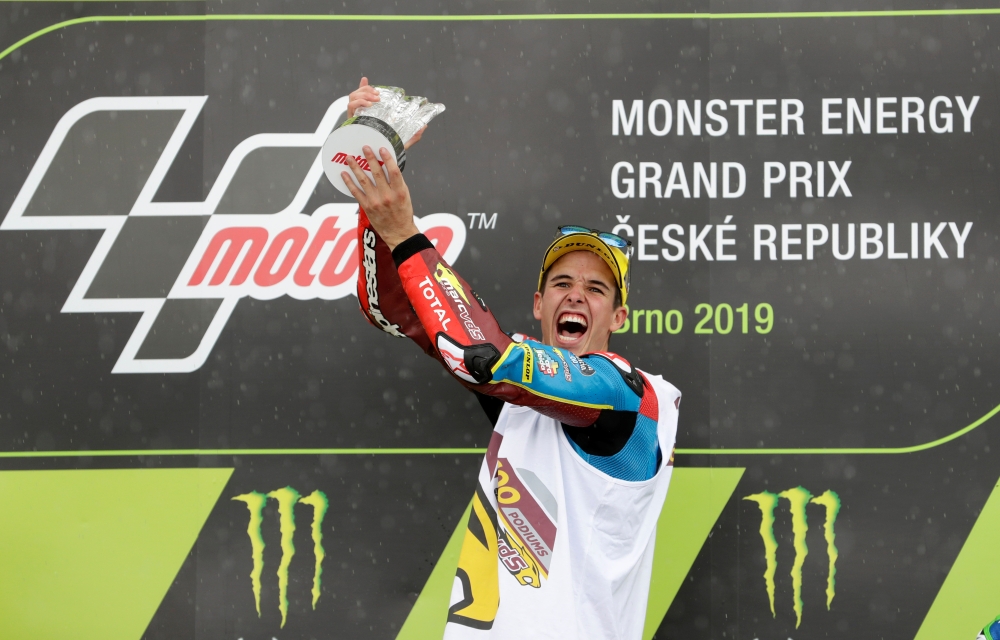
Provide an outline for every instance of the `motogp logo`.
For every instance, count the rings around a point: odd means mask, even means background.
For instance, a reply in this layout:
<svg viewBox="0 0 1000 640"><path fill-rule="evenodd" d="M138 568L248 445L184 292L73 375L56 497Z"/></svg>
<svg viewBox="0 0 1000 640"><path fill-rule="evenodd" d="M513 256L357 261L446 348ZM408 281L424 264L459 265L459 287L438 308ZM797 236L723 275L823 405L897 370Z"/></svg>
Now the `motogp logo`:
<svg viewBox="0 0 1000 640"><path fill-rule="evenodd" d="M193 372L203 365L241 297L264 300L287 296L300 300L332 300L355 295L358 264L357 203L311 203L323 174L320 153L324 141L346 112L347 96L332 103L314 133L269 133L253 135L233 148L204 202L164 202L155 198L208 96L175 97L101 97L81 102L60 119L1 225L2 230L104 229L104 233L61 310L65 313L142 312L142 316L111 372L116 373ZM464 246L467 229L456 215L437 212L416 220L417 227L429 237L448 262L454 262Z"/></svg>

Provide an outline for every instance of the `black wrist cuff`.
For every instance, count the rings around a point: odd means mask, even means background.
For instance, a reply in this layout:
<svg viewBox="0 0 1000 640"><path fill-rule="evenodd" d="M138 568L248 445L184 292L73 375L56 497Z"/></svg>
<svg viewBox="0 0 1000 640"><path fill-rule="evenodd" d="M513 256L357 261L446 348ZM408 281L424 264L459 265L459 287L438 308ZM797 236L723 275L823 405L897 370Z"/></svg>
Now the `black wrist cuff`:
<svg viewBox="0 0 1000 640"><path fill-rule="evenodd" d="M428 238L424 234L418 233L405 240L399 244L393 249L392 254L394 261L397 268L404 262L417 253L428 248L434 248L434 246Z"/></svg>

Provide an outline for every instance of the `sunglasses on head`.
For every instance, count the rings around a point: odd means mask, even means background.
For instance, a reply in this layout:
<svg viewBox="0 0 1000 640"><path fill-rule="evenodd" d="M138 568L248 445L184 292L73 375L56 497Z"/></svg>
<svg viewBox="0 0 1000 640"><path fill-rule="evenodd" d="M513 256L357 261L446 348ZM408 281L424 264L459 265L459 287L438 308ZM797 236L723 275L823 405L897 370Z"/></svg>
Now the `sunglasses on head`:
<svg viewBox="0 0 1000 640"><path fill-rule="evenodd" d="M632 243L628 240L616 234L576 225L566 225L558 227L558 235L564 236L574 234L581 233L594 235L610 246L619 249L628 256L630 253Z"/></svg>

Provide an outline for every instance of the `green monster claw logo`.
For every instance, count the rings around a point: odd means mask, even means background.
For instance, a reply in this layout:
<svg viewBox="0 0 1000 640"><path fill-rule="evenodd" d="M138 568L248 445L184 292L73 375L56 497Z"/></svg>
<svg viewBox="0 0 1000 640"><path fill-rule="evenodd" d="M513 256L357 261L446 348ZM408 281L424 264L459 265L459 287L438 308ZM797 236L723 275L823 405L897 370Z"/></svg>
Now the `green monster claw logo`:
<svg viewBox="0 0 1000 640"><path fill-rule="evenodd" d="M247 532L250 537L253 566L250 575L257 613L261 616L260 602L261 580L265 544L261 531L264 510L268 497L277 501L279 519L281 558L277 572L279 588L279 608L281 615L281 628L286 624L288 610L287 592L289 583L288 570L295 553L294 541L295 525L294 505L300 503L313 507L312 536L314 546L315 566L312 590L312 607L314 611L321 592L322 563L326 553L322 545L322 523L328 509L329 502L325 494L318 490L303 498L293 487L285 487L265 494L254 491L231 498L246 503L250 516Z"/></svg>
<svg viewBox="0 0 1000 640"><path fill-rule="evenodd" d="M829 562L827 584L827 609L829 610L835 595L835 580L838 551L835 545L835 523L841 504L838 494L829 490L814 498L807 489L800 486L775 494L767 491L742 498L757 503L762 515L760 534L764 545L766 564L764 576L772 617L776 617L774 605L775 584L774 578L777 567L777 553L778 544L774 534L774 511L780 499L788 500L792 523L793 545L795 554L790 574L793 582L793 607L796 614L796 629L801 623L803 607L802 595L802 570L808 551L806 536L808 529L806 507L809 502L825 507L824 537L827 543L827 551Z"/></svg>

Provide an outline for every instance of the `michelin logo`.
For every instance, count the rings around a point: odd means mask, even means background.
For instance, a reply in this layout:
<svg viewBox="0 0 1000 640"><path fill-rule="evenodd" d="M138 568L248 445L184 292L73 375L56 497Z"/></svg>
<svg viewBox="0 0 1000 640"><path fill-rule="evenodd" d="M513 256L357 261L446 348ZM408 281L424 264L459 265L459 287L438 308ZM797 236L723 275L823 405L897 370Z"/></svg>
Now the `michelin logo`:
<svg viewBox="0 0 1000 640"><path fill-rule="evenodd" d="M61 310L65 313L140 312L141 318L113 368L112 373L180 373L196 371L203 365L241 297L269 300L285 295L301 300L316 299L333 300L356 294L358 209L356 203L326 203L307 214L303 213L323 174L320 153L325 139L346 112L347 96L332 103L313 133L268 133L251 136L233 148L204 202L165 202L156 199L164 181L208 96L104 97L85 100L61 117L2 223L0 230L105 230ZM466 228L454 214L436 213L415 221L449 262L454 262L465 244Z"/></svg>

